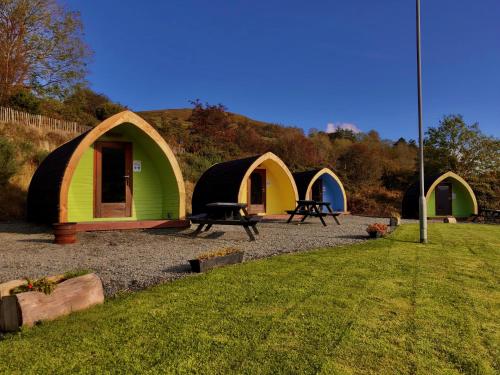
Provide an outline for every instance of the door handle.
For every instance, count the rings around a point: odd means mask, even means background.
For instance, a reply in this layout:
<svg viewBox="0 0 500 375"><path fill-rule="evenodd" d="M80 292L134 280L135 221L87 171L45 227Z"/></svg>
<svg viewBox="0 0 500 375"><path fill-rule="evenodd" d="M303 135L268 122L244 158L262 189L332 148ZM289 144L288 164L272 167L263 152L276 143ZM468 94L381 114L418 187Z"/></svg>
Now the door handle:
<svg viewBox="0 0 500 375"><path fill-rule="evenodd" d="M122 177L126 178L129 178L131 176L128 175L126 175Z"/></svg>

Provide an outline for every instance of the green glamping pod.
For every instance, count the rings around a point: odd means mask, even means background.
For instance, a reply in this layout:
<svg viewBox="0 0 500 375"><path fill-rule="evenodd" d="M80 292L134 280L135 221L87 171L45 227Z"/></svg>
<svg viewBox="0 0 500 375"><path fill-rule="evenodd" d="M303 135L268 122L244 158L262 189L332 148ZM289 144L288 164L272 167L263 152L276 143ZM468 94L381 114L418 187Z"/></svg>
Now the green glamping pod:
<svg viewBox="0 0 500 375"><path fill-rule="evenodd" d="M35 222L53 223L76 222L78 230L99 230L180 226L189 225L185 218L185 191L183 178L177 161L171 149L157 131L143 119L131 111L124 111L107 119L95 127L54 150L42 163L33 176L28 192L27 207L28 219Z"/></svg>
<svg viewBox="0 0 500 375"><path fill-rule="evenodd" d="M426 176L424 185L427 204L427 214L428 218L453 216L459 218L465 218L478 213L478 206L475 194L470 186L463 178L452 172L431 176ZM406 192L403 198L402 207L402 214L403 218L419 218L419 185L416 181Z"/></svg>

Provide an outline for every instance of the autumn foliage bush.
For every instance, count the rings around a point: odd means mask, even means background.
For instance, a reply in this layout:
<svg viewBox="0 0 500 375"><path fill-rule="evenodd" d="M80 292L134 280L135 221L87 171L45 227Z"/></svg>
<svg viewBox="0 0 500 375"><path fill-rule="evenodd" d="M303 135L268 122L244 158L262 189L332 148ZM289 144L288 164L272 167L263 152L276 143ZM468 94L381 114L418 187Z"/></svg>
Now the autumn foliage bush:
<svg viewBox="0 0 500 375"><path fill-rule="evenodd" d="M384 235L387 233L387 229L388 229L387 225L382 223L375 223L370 225L369 225L366 230L368 234L375 233L379 233L380 235Z"/></svg>
<svg viewBox="0 0 500 375"><path fill-rule="evenodd" d="M198 260L206 260L218 257L226 256L232 254L237 253L241 253L242 251L238 249L234 248L225 248L221 249L209 252L203 253L198 256L197 257Z"/></svg>

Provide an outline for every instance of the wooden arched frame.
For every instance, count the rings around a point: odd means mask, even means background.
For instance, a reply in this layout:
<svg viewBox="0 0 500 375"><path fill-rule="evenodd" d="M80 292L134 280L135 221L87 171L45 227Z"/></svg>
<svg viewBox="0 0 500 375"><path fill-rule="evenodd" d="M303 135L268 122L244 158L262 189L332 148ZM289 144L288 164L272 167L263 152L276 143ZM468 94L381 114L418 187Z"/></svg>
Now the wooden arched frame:
<svg viewBox="0 0 500 375"><path fill-rule="evenodd" d="M344 212L348 211L347 210L347 202L346 193L344 188L343 185L338 177L333 171L328 168L323 168L314 175L309 184L306 191L306 199L311 199L311 195L312 187L318 178L322 176L323 174L327 174L331 176L338 184L341 190L343 196L344 208Z"/></svg>
<svg viewBox="0 0 500 375"><path fill-rule="evenodd" d="M252 172L260 165L267 160L271 160L277 164L285 173L291 185L295 195L295 200L299 199L297 187L294 179L290 171L283 161L277 156L271 152L267 152L254 161L247 170L241 182L238 195L238 199L240 202L245 200L244 199L245 185Z"/></svg>
<svg viewBox="0 0 500 375"><path fill-rule="evenodd" d="M102 122L90 131L81 141L73 153L66 167L62 181L59 198L59 222L66 222L68 217L68 195L70 183L76 168L84 152L100 137L112 129L124 123L129 123L140 129L153 139L158 146L162 151L172 167L177 184L179 195L179 219L185 219L185 187L183 177L179 165L175 156L171 149L162 137L152 126L139 116L132 112L127 110L114 115Z"/></svg>
<svg viewBox="0 0 500 375"><path fill-rule="evenodd" d="M429 188L426 194L426 200L429 200L432 193L439 183L443 182L447 178L451 178L455 180L464 186L469 193L471 198L473 202L473 206L474 214L478 215L478 205L476 197L472 189L468 183L462 178L458 175L450 171L438 177L432 184Z"/></svg>

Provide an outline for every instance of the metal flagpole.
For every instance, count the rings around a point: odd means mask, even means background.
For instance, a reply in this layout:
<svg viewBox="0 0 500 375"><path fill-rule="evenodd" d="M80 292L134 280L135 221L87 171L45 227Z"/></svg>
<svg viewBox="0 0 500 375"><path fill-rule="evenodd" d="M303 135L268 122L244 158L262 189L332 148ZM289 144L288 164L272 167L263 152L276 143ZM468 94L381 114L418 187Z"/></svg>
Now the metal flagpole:
<svg viewBox="0 0 500 375"><path fill-rule="evenodd" d="M420 17L420 0L416 0L416 17L417 39L417 70L418 92L418 116L419 138L419 166L420 182L419 212L420 234L420 243L427 243L427 209L424 184L424 160L423 137L422 112L422 96L421 73L421 40Z"/></svg>

